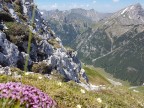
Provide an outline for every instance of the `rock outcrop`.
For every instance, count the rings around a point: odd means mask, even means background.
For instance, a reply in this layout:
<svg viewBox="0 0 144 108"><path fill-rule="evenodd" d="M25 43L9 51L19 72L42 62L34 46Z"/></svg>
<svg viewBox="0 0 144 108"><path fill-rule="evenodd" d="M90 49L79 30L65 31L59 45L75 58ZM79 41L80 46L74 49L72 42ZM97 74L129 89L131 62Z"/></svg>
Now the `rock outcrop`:
<svg viewBox="0 0 144 108"><path fill-rule="evenodd" d="M61 40L57 37L56 38L55 34L50 28L47 24L47 22L43 19L41 14L34 3L33 0L24 0L20 1L12 0L14 1L1 2L0 10L0 14L5 13L5 14L10 16L15 21L6 21L7 24L7 22L16 23L24 25L28 25L28 29L31 31L33 36L31 46L30 54L27 54L28 38L27 40L24 34L24 38L21 43L18 39L17 42L18 41L17 43L13 43L12 39L8 39L7 31L6 33L2 31L0 33L0 65L4 66L14 66L19 68L24 69L25 60L27 56L29 56L28 65L28 69L31 70L32 66L34 63L43 62L43 61L52 66L52 69L56 69L57 71L63 75L64 75L67 80L73 80L77 82L81 82L79 80L79 75L82 68L81 64L78 58L77 57L77 53L73 51L74 52L68 52L64 47L62 44ZM21 10L20 12L16 10L14 5L18 5ZM83 78L87 81L88 81L87 76L84 74ZM20 35L16 36L14 34L15 40L16 38L17 40ZM35 13L34 20L35 21L32 21L33 17L33 12ZM1 17L0 16L1 20L5 20L5 18ZM7 8L7 12L4 8L3 7Z"/></svg>

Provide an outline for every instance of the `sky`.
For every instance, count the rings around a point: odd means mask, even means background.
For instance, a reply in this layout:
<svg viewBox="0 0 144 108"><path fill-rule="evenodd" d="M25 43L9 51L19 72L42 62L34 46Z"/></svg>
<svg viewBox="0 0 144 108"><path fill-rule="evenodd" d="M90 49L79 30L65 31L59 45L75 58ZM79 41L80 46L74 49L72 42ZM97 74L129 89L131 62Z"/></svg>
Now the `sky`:
<svg viewBox="0 0 144 108"><path fill-rule="evenodd" d="M110 12L115 12L123 8L133 4L140 3L144 8L144 0L34 0L36 4L37 4L39 9L50 10L58 9L61 10L68 10L74 8L92 9L94 9L99 12L107 12L112 13Z"/></svg>

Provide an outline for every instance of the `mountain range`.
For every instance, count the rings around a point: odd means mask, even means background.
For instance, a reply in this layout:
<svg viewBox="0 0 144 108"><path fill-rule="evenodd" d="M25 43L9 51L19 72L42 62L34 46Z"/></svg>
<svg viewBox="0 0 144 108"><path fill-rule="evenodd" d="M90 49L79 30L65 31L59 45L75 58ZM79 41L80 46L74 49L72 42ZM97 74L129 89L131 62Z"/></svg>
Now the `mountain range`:
<svg viewBox="0 0 144 108"><path fill-rule="evenodd" d="M61 11L57 10L49 11L42 11L44 17L56 33L58 35L59 35L65 45L73 48L78 51L78 55L84 63L104 68L107 72L111 73L114 77L122 79L131 82L132 85L140 85L144 83L144 55L143 41L144 37L144 10L140 4L131 5L114 13L99 13L94 10L74 9L67 11Z"/></svg>

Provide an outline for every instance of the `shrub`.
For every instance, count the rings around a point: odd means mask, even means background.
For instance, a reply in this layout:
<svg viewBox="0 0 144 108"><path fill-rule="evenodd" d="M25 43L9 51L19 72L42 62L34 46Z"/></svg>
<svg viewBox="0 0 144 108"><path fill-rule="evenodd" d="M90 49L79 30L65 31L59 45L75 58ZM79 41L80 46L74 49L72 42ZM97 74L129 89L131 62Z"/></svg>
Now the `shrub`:
<svg viewBox="0 0 144 108"><path fill-rule="evenodd" d="M60 48L61 48L60 44L58 43L56 39L52 39L48 40L48 43L52 45L52 47L53 45L55 49Z"/></svg>
<svg viewBox="0 0 144 108"><path fill-rule="evenodd" d="M23 14L23 8L22 4L20 0L16 0L14 3L14 10L19 13Z"/></svg>
<svg viewBox="0 0 144 108"><path fill-rule="evenodd" d="M21 20L26 21L28 17L22 14L17 12L17 15Z"/></svg>
<svg viewBox="0 0 144 108"><path fill-rule="evenodd" d="M42 35L44 32L45 31L41 28L42 29L39 29L38 33Z"/></svg>
<svg viewBox="0 0 144 108"><path fill-rule="evenodd" d="M0 13L0 20L6 21L11 22L9 21L14 21L14 20L9 13L2 11Z"/></svg>
<svg viewBox="0 0 144 108"><path fill-rule="evenodd" d="M71 52L76 51L70 47L66 46L65 45L65 50L66 48L67 52Z"/></svg>
<svg viewBox="0 0 144 108"><path fill-rule="evenodd" d="M5 104L5 106L10 106L10 101L12 106L17 104L17 107L14 108L18 108L20 107L37 108L44 108L49 107L47 108L54 107L56 105L55 101L52 100L49 96L38 89L34 87L26 85L20 84L22 83L9 82L8 83L4 84L6 83L1 83L0 86L0 101L4 102L1 104L4 106L3 104Z"/></svg>
<svg viewBox="0 0 144 108"><path fill-rule="evenodd" d="M9 11L6 5L4 5L3 8L4 11L9 12Z"/></svg>
<svg viewBox="0 0 144 108"><path fill-rule="evenodd" d="M17 74L23 75L24 73L24 71L20 70L20 69L15 67L11 67L11 69L12 75L15 71Z"/></svg>
<svg viewBox="0 0 144 108"><path fill-rule="evenodd" d="M11 0L3 0L7 3L11 3Z"/></svg>
<svg viewBox="0 0 144 108"><path fill-rule="evenodd" d="M40 36L35 35L34 37L36 41L37 40L39 42L43 40Z"/></svg>
<svg viewBox="0 0 144 108"><path fill-rule="evenodd" d="M46 64L47 63L41 62L38 64L34 64L32 68L32 71L38 73L44 73L42 74L46 73L50 74L52 69L52 67L51 66Z"/></svg>
<svg viewBox="0 0 144 108"><path fill-rule="evenodd" d="M8 28L9 29L5 32L8 37L10 41L16 44L17 44L24 41L24 40L27 41L28 39L29 33L30 31L28 26L18 23L14 22L7 22L6 25Z"/></svg>
<svg viewBox="0 0 144 108"><path fill-rule="evenodd" d="M53 73L51 77L53 77L51 78L57 81L67 82L69 80L67 79L66 79L64 75L60 74L57 70L53 70L52 73Z"/></svg>

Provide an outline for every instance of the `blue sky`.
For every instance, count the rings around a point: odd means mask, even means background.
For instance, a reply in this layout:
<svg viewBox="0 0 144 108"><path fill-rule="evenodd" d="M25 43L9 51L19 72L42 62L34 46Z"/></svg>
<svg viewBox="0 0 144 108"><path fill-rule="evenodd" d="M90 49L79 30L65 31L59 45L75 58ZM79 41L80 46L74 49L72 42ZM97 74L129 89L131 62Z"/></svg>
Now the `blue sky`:
<svg viewBox="0 0 144 108"><path fill-rule="evenodd" d="M139 3L143 6L144 6L144 0L35 0L36 4L37 4L39 9L51 10L55 9L64 10L68 10L74 8L78 8L91 9L95 9L96 11L103 12L114 12L130 5L134 4Z"/></svg>

